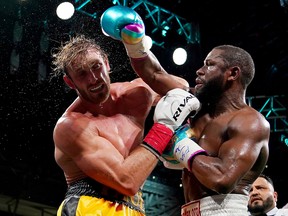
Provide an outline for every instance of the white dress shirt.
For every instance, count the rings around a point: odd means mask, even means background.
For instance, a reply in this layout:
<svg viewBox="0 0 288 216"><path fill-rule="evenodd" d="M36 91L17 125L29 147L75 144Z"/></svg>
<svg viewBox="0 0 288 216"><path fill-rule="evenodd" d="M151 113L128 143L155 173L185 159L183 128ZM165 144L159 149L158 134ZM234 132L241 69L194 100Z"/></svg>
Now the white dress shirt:
<svg viewBox="0 0 288 216"><path fill-rule="evenodd" d="M288 216L288 209L279 209L276 207L274 208L265 214L267 214L267 216Z"/></svg>

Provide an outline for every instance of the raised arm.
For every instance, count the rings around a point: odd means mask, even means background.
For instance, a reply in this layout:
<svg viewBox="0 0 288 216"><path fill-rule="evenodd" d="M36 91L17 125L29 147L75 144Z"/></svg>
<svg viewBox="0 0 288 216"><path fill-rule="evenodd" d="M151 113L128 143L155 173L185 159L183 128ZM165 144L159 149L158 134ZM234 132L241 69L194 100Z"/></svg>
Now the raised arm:
<svg viewBox="0 0 288 216"><path fill-rule="evenodd" d="M101 25L103 33L117 40L122 41L125 47L133 68L136 73L156 92L161 95L165 95L168 91L175 88L179 88L187 90L189 89L189 83L184 79L170 74L165 71L155 56L150 50L150 48L147 42L147 36L145 36L145 27L143 22L141 18L133 9L123 6L114 6L109 8L105 11L101 17Z"/></svg>

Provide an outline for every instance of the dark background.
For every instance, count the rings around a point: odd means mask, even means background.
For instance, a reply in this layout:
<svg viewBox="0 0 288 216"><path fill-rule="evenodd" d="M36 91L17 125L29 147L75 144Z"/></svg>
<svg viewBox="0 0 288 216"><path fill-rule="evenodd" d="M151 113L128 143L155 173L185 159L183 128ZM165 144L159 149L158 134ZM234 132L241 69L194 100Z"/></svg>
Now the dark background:
<svg viewBox="0 0 288 216"><path fill-rule="evenodd" d="M125 81L133 79L135 75L131 69L129 62L122 44L109 38L103 36L99 24L99 17L94 19L78 13L72 19L67 21L59 20L54 12L59 0L29 0L21 2L14 0L0 0L0 95L1 99L0 112L0 171L1 175L0 186L0 193L24 198L48 205L57 206L63 199L66 186L63 174L54 161L54 147L52 137L53 128L57 120L67 107L77 96L65 86L61 77L51 77L51 50L56 47L76 33L83 33L95 38L110 55L110 62L113 70L112 81ZM151 0L151 2L184 18L188 21L199 24L200 44L187 45L192 53L188 53L189 60L184 66L175 66L172 62L171 55L174 44L179 38L172 34L168 34L166 48L153 46L152 49L166 70L174 74L185 77L193 87L195 76L195 71L202 63L206 55L214 46L222 44L231 44L240 46L250 52L255 61L256 71L255 79L247 91L247 96L264 96L285 95L284 106L286 110L283 117L287 121L287 105L288 57L288 15L286 6L276 0L251 1L247 0L230 1L206 0L185 1L177 0ZM288 161L288 148L281 140L281 132L272 132L270 143L270 157L265 172L273 178L279 195L278 207L282 207L288 200L288 189L286 173ZM160 165L152 172L164 183L170 185L178 185L181 181L179 173L164 169ZM99 15L112 4L107 0L93 1L89 6L91 10L95 10ZM16 20L23 26L22 38L20 42L13 40L13 32ZM11 63L10 59L12 50L16 51L19 55L20 63L18 68L11 69ZM48 43L40 43L43 31L48 39ZM38 67L41 60L43 66L40 75ZM147 121L148 126L152 119L150 115ZM149 34L149 22L145 33ZM287 128L284 124L285 136L287 135ZM143 11L137 11L142 15Z"/></svg>

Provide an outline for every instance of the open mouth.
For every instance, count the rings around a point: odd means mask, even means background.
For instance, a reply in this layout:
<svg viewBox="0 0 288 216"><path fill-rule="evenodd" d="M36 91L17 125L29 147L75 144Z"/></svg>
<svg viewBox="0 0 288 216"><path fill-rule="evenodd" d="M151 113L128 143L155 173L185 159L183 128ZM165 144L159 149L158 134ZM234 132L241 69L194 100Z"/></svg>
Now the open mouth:
<svg viewBox="0 0 288 216"><path fill-rule="evenodd" d="M95 93L101 91L103 88L103 84L97 86L95 86L91 88L90 89L89 91L93 93Z"/></svg>

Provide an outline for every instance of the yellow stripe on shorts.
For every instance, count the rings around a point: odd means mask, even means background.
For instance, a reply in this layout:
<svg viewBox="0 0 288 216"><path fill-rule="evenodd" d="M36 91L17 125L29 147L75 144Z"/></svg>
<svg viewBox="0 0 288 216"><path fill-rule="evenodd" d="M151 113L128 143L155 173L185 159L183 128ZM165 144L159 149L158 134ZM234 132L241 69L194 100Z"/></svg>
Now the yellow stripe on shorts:
<svg viewBox="0 0 288 216"><path fill-rule="evenodd" d="M57 216L145 216L145 214L127 206L126 204L116 202L108 201L102 198L93 197L89 196L73 196L69 198L64 200L61 204L57 212Z"/></svg>

